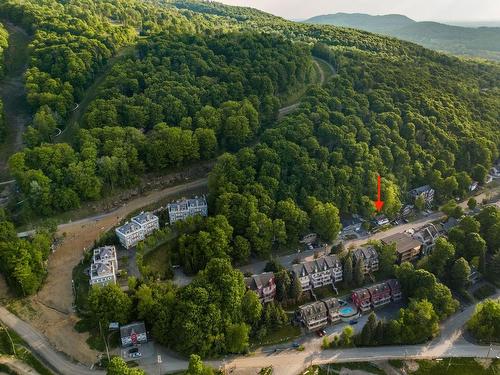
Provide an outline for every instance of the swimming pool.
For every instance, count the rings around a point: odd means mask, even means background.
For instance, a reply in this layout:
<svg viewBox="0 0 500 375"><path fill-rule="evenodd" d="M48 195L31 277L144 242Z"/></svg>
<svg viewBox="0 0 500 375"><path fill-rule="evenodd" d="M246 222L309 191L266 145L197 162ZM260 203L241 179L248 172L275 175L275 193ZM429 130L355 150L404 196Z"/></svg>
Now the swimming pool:
<svg viewBox="0 0 500 375"><path fill-rule="evenodd" d="M342 316L348 316L352 315L354 311L352 307L348 306L340 309L339 312Z"/></svg>

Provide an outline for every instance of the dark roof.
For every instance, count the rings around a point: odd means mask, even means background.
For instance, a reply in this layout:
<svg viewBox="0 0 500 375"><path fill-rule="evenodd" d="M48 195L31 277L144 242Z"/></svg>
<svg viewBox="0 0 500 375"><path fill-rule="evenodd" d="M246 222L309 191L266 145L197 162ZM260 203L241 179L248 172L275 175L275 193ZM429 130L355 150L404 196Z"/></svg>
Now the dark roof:
<svg viewBox="0 0 500 375"><path fill-rule="evenodd" d="M325 315L327 311L327 307L326 306L323 302L319 301L311 303L310 303L299 307L299 310L302 316L303 316L307 319L316 317L320 315Z"/></svg>
<svg viewBox="0 0 500 375"><path fill-rule="evenodd" d="M427 185L425 185L413 189L408 193L413 196L417 196L425 192L432 190L431 186Z"/></svg>
<svg viewBox="0 0 500 375"><path fill-rule="evenodd" d="M410 236L405 233L396 233L396 234L386 237L381 240L384 244L389 244L396 243L396 251L399 253L403 253L409 250L422 245L420 241L416 240Z"/></svg>
<svg viewBox="0 0 500 375"><path fill-rule="evenodd" d="M368 290L369 289L364 288L360 288L360 289L353 290L352 293L357 295L360 299L363 299L370 298L370 294Z"/></svg>
<svg viewBox="0 0 500 375"><path fill-rule="evenodd" d="M373 246L370 245L368 246L361 247L355 250L354 250L353 254L356 260L358 260L361 256L365 260L369 259L373 257L378 257L378 253L377 252Z"/></svg>
<svg viewBox="0 0 500 375"><path fill-rule="evenodd" d="M325 304L329 310L334 309L338 309L340 306L340 304L337 298L333 297L329 298L327 298L320 300L325 303Z"/></svg>
<svg viewBox="0 0 500 375"><path fill-rule="evenodd" d="M400 285L399 281L396 279L390 279L385 282L389 285L389 286L392 292L397 291L395 292L399 292L401 288Z"/></svg>
<svg viewBox="0 0 500 375"><path fill-rule="evenodd" d="M324 257L323 257L310 261L305 262L298 264L293 265L292 268L293 272L300 276L299 277L307 275L312 274L325 270L338 267L342 264L336 255L329 255Z"/></svg>
<svg viewBox="0 0 500 375"><path fill-rule="evenodd" d="M367 288L372 296L375 294L386 292L390 292L390 290L389 286L386 282L382 282L382 283L375 284L368 287Z"/></svg>
<svg viewBox="0 0 500 375"><path fill-rule="evenodd" d="M135 322L130 324L123 326L120 327L120 333L121 337L129 337L132 333L132 331L136 333L137 334L145 333L146 331L144 322Z"/></svg>
<svg viewBox="0 0 500 375"><path fill-rule="evenodd" d="M253 275L250 277L245 278L245 282L248 287L252 290L257 290L268 284L270 280L274 277L274 273L272 272L266 272L257 275Z"/></svg>
<svg viewBox="0 0 500 375"><path fill-rule="evenodd" d="M447 233L453 228L459 224L457 223L459 223L457 219L453 217L450 217L446 222L442 224L444 231Z"/></svg>

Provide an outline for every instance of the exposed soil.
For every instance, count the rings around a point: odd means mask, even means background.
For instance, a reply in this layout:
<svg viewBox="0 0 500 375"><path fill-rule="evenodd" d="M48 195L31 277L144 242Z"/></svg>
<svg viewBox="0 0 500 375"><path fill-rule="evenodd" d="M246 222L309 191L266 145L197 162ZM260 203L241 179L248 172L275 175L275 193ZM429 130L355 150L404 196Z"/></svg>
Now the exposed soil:
<svg viewBox="0 0 500 375"><path fill-rule="evenodd" d="M76 332L73 327L78 319L73 310L72 275L72 270L82 258L85 249L93 246L94 242L99 236L115 226L132 212L161 200L197 189L206 185L207 179L203 179L153 192L147 195L138 197L110 213L101 215L97 218L93 218L73 223L65 224L58 234L62 236L64 231L65 236L60 244L49 258L48 277L44 285L38 294L26 300L26 306L22 309L16 309L16 313L22 318L29 321L36 328L42 332L56 349L63 351L73 358L85 364L91 364L95 362L98 352L90 349L86 343L88 335Z"/></svg>

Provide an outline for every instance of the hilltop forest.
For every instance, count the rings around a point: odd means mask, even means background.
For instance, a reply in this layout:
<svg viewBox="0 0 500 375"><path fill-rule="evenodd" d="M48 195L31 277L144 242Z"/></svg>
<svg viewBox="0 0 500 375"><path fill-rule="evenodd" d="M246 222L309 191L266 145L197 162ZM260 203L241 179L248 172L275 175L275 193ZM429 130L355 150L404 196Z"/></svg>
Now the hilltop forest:
<svg viewBox="0 0 500 375"><path fill-rule="evenodd" d="M209 178L209 218L188 220L175 226L178 259L187 273L196 275L191 285L179 289L170 284L131 279L128 294L115 285L90 291L88 312L93 323L126 322L132 317L145 320L159 342L185 354L196 353L205 356L248 350L249 337L265 337L267 331L281 326L288 320L280 304L269 304L263 309L255 293L246 291L242 274L232 266L246 262L251 255L268 259L277 247L295 244L301 235L313 229L326 241L334 241L340 229L340 215L358 213L367 219L375 215L372 199L376 196L377 174L382 176L385 215L395 217L406 200L407 190L428 183L435 189L438 204L466 194L473 179L483 184L489 169L500 154L500 65L452 57L409 43L356 30L294 23L248 8L229 7L214 2L137 0L4 0L0 5L0 16L31 33L30 56L25 81L32 119L24 134L24 149L10 157L9 169L16 182L16 200L10 211L17 223L50 216L80 207L83 202L99 200L154 174L159 175L206 160L217 160ZM17 294L34 294L43 282L52 232L40 232L32 241L18 240L10 216L1 212L0 223L6 239L0 243L1 270ZM481 225L493 263L498 269L498 212L488 212ZM440 291L445 306L438 309L439 298L432 299L440 319L452 313L456 307L449 289L435 279L418 297ZM405 288L418 284L422 273L404 266L400 272L407 280ZM318 79L318 61L330 65L335 72L323 85ZM300 92L295 112L279 117L279 110ZM478 230L455 232L455 242L461 253L460 242ZM84 113L77 124L70 119L78 105ZM5 47L7 34L0 27L0 51ZM434 257L425 266L437 274ZM91 86L104 73L98 88ZM55 137L58 128L66 138Z"/></svg>

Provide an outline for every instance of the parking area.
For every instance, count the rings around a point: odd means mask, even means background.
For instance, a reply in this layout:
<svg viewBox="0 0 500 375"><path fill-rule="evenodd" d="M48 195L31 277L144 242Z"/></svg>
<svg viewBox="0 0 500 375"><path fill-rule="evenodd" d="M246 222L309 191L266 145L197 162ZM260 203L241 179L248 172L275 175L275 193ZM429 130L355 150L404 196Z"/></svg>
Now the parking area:
<svg viewBox="0 0 500 375"><path fill-rule="evenodd" d="M126 361L137 361L155 356L156 350L153 342L146 342L148 343L138 344L130 347L122 348L121 353L122 358Z"/></svg>

